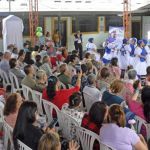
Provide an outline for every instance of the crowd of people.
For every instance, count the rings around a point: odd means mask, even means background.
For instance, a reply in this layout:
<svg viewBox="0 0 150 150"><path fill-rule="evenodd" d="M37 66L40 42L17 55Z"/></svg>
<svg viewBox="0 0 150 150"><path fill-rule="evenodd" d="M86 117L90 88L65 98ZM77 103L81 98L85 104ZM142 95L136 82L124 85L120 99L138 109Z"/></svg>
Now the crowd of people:
<svg viewBox="0 0 150 150"><path fill-rule="evenodd" d="M147 134L143 128L144 131L139 135L131 128L130 120L135 118L135 116L139 116L148 123L150 123L150 67L148 63L149 53L150 52L145 40L138 41L138 45L135 46L136 41L135 37L130 40L124 39L120 49L116 48L114 41L111 38L111 41L107 40L105 46L105 53L103 57L97 57L96 47L88 46L94 41L91 38L88 43L86 52L83 56L82 49L82 35L79 31L75 36L75 47L76 49L69 53L65 47L58 47L57 43L54 44L48 37L45 45L36 45L31 52L29 42L24 43L24 49L19 50L12 44L8 46L8 50L3 53L0 53L0 69L5 71L8 76L11 71L18 79L19 86L25 85L38 92L42 93L42 98L56 105L60 110L74 118L78 122L80 126L93 132L99 136L101 142L117 150L130 150L134 147L135 150L148 150L148 141L145 140ZM4 105L4 114L6 122L13 128L13 140L15 149L18 149L17 138L34 150L61 150L61 144L59 136L55 129L51 129L46 126L42 127L37 126L38 114L38 108L36 103L31 100L27 101L24 100L24 96L20 90L15 93L11 93L11 87L7 86L5 90L1 77L0 93L1 95L1 101ZM88 93L91 98L91 105L88 112L86 108L86 98L84 97L84 93ZM74 141L70 141L68 149L71 150L77 150L80 146ZM95 142L93 149L95 150L99 149L99 144ZM146 76L143 81L142 76ZM93 103L93 98L95 102Z"/></svg>

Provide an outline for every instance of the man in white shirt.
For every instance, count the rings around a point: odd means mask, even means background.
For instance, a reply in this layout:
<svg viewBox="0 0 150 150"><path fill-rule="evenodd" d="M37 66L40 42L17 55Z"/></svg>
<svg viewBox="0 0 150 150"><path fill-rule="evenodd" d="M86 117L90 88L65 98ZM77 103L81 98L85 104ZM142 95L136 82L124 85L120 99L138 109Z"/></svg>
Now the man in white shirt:
<svg viewBox="0 0 150 150"><path fill-rule="evenodd" d="M84 87L83 91L84 101L87 111L88 112L89 112L92 105L94 103L98 101L101 101L102 95L100 91L96 88L96 76L93 74L89 74L87 80L89 85Z"/></svg>

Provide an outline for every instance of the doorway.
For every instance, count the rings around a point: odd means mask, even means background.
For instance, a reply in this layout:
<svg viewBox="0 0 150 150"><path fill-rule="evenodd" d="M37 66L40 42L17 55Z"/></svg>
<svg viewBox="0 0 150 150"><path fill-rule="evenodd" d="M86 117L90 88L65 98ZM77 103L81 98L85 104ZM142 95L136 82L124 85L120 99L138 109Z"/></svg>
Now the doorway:
<svg viewBox="0 0 150 150"><path fill-rule="evenodd" d="M61 37L61 46L65 46L66 48L67 42L67 20L63 19L61 19L59 24L59 28L58 25L58 20L54 20L54 31L57 29L59 29Z"/></svg>
<svg viewBox="0 0 150 150"><path fill-rule="evenodd" d="M138 40L141 39L141 22L139 21L132 21L132 37L136 37Z"/></svg>

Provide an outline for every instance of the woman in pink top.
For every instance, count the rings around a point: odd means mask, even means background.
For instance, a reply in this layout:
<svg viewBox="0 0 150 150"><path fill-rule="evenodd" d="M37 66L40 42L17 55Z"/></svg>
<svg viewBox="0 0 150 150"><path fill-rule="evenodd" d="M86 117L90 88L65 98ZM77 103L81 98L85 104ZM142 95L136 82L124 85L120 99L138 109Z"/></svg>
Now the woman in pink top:
<svg viewBox="0 0 150 150"><path fill-rule="evenodd" d="M118 58L114 57L115 58L112 58L110 67L110 71L112 74L112 76L118 79L120 79L121 74L121 70L118 65Z"/></svg>
<svg viewBox="0 0 150 150"><path fill-rule="evenodd" d="M4 107L4 111L5 121L13 128L14 128L16 121L18 113L18 111L22 102L22 98L20 94L18 93L13 93L6 99L6 103Z"/></svg>
<svg viewBox="0 0 150 150"><path fill-rule="evenodd" d="M146 123L150 123L150 86L146 86L142 89L141 93L141 97L142 103L141 103L137 101L136 100L138 96L138 89L134 95L133 99L132 97L133 100L129 102L128 103L130 110L136 114L136 115L141 117L142 118L148 122Z"/></svg>
<svg viewBox="0 0 150 150"><path fill-rule="evenodd" d="M117 150L132 150L133 148L136 150L148 150L147 145L143 137L141 136L139 137L135 132L135 131L126 127L125 126L125 115L123 109L120 105L114 104L115 105L111 105L108 112L109 123L105 124L101 127L100 136L100 138L101 142Z"/></svg>

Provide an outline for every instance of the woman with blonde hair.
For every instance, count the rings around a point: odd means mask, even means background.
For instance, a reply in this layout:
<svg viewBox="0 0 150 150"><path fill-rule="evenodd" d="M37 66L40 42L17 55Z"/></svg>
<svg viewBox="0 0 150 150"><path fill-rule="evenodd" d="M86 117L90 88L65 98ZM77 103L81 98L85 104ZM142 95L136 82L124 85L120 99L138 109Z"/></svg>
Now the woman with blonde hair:
<svg viewBox="0 0 150 150"><path fill-rule="evenodd" d="M132 150L133 148L133 146L135 150L148 150L147 145L144 139L141 135L139 137L135 132L135 131L129 128L125 127L125 123L126 123L125 119L125 115L123 109L120 105L114 104L115 105L111 105L110 109L109 107L108 115L109 123L105 124L101 127L100 135L100 139L102 143L106 144L114 148L114 149L121 150Z"/></svg>
<svg viewBox="0 0 150 150"><path fill-rule="evenodd" d="M119 80L114 80L110 85L109 91L106 91L103 93L102 100L104 102L109 106L113 104L121 104L124 100L123 98L119 96L123 89L124 85L123 81Z"/></svg>
<svg viewBox="0 0 150 150"><path fill-rule="evenodd" d="M41 138L39 142L38 149L39 150L61 150L61 146L60 139L58 134L54 132L50 132L45 134L41 137ZM79 145L75 142L74 141L70 141L68 145L68 150L77 150L79 149Z"/></svg>

